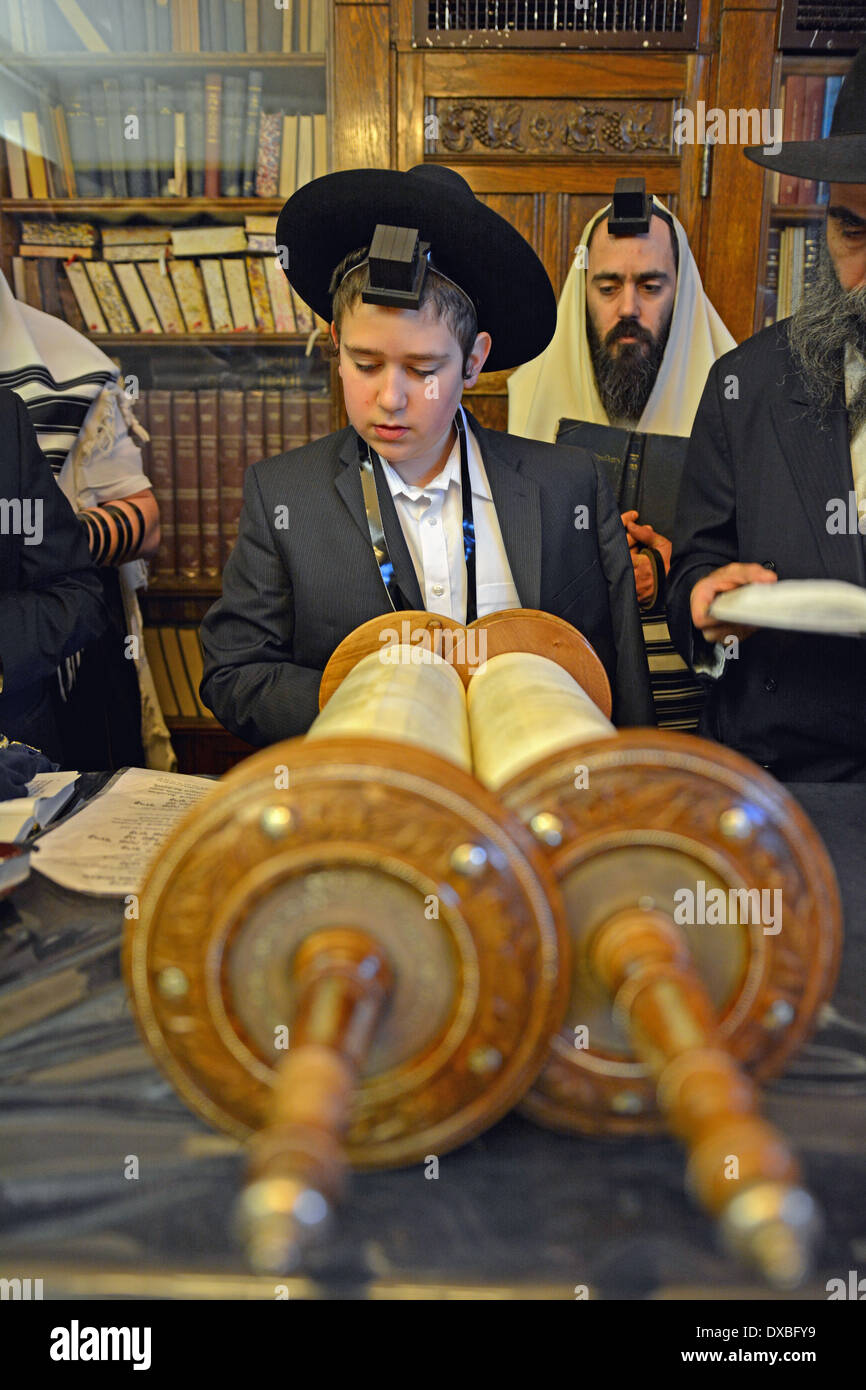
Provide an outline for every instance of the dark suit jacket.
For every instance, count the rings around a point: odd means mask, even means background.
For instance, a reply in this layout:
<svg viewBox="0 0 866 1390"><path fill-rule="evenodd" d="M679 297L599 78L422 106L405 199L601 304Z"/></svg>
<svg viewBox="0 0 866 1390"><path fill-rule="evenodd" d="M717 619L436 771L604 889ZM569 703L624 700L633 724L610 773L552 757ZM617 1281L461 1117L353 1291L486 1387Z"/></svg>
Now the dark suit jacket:
<svg viewBox="0 0 866 1390"><path fill-rule="evenodd" d="M711 570L737 560L763 564L777 572L780 579L831 578L865 585L863 536L828 534L828 504L854 491L846 412L841 392L824 429L819 424L791 355L784 322L762 331L720 359L711 369L692 432L678 506L667 600L671 630L680 652L689 663L709 647L691 623L689 600L693 585ZM785 780L866 780L866 641L840 637L822 637L763 629L741 641L739 659L727 661L723 675L712 685L699 732L740 750Z"/></svg>
<svg viewBox="0 0 866 1390"><path fill-rule="evenodd" d="M0 389L0 500L0 654L4 684L0 697L0 734L35 745L58 759L61 755L51 700L51 682L59 662L99 636L108 622L98 574L91 561L87 539L38 445L36 435L23 402L10 389ZM7 504L16 500L42 503L41 542L28 545L25 535L12 533L14 514Z"/></svg>
<svg viewBox="0 0 866 1390"><path fill-rule="evenodd" d="M317 696L322 671L335 648L356 626L391 610L369 538L360 478L357 434L350 427L294 451L247 468L239 536L223 574L223 594L204 619L201 632L205 658L201 697L226 727L253 744L262 745L305 732L318 712ZM573 623L595 647L612 683L615 721L624 725L654 723L644 650L625 535L609 487L587 454L485 430L468 416L480 446L514 580L523 606L543 609ZM399 586L409 607L425 607L389 488L379 490L383 523ZM588 528L575 529L577 506L588 508ZM275 525L279 507L288 507L288 527Z"/></svg>

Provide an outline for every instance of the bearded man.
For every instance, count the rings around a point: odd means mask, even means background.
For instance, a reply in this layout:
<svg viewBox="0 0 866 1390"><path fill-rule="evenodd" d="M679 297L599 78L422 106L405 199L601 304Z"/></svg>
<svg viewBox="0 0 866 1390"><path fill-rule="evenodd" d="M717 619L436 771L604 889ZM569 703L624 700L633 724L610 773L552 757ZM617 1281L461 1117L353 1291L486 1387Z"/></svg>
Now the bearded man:
<svg viewBox="0 0 866 1390"><path fill-rule="evenodd" d="M797 176L827 180L830 194L817 277L793 317L767 328L721 359L710 372L691 436L677 511L668 598L671 632L682 655L711 685L699 732L737 748L786 781L866 780L866 642L850 638L731 626L711 617L709 609L716 595L748 583L793 579L836 579L866 587L866 49L861 49L840 91L830 135L823 140L783 144L777 158L752 148L745 152L754 162ZM840 530L838 520L842 506L861 521Z"/></svg>
<svg viewBox="0 0 866 1390"><path fill-rule="evenodd" d="M646 231L620 230L615 201L593 216L585 228L559 302L555 335L545 352L509 377L509 431L540 440L556 440L559 421L566 420L560 442L589 448L609 474L626 529L642 622L658 726L693 732L703 704L702 691L672 644L666 620L665 578L670 561L673 518L687 440L710 366L736 344L705 294L683 227L658 199L650 200Z"/></svg>

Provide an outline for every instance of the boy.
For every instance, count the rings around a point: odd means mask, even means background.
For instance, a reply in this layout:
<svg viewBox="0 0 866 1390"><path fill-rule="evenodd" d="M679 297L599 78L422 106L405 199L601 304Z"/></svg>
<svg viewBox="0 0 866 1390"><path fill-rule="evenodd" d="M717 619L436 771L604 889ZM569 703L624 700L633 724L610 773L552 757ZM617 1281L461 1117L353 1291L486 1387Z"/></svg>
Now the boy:
<svg viewBox="0 0 866 1390"><path fill-rule="evenodd" d="M552 336L557 308L549 280L533 250L507 222L475 199L464 179L444 166L425 165L407 172L358 170L329 175L304 186L287 202L277 224L277 247L286 250L292 287L331 327L350 427L247 469L238 540L225 568L222 594L201 625L205 660L201 696L226 727L257 746L305 732L315 716L321 672L334 649L358 625L392 609L429 609L464 621L515 606L544 609L574 624L594 645L612 681L614 720L621 724L653 723L652 703L626 540L609 486L587 454L484 430L459 405L464 387L474 385L483 367L501 371L538 355Z"/></svg>

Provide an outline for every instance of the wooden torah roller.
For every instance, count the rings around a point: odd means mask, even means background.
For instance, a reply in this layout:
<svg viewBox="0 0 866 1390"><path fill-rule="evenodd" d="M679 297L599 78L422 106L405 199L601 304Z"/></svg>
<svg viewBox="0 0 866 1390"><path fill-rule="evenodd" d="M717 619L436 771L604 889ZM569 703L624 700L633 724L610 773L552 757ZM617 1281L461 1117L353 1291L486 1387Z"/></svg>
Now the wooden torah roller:
<svg viewBox="0 0 866 1390"><path fill-rule="evenodd" d="M229 773L174 833L145 882L138 921L128 924L124 965L140 1027L154 1056L185 1101L208 1122L250 1142L250 1175L239 1208L241 1232L254 1268L278 1271L293 1269L306 1243L323 1230L344 1184L346 1163L362 1168L405 1165L449 1150L480 1133L515 1104L537 1073L567 1006L568 936L545 858L520 821L458 765L469 735L457 720L443 732L444 714L458 710L466 723L464 688L444 662L428 656L434 677L408 662L396 668L380 701L383 667L374 656L360 698L348 679L341 688L343 717L329 713L329 725L256 754ZM436 756L418 742L418 719L454 760ZM365 737L350 734L365 707L370 729ZM413 741L402 740L403 723L412 724Z"/></svg>
<svg viewBox="0 0 866 1390"><path fill-rule="evenodd" d="M841 912L835 878L823 845L798 804L763 770L730 750L697 738L648 730L620 732L571 685L570 672L586 691L605 688L604 671L586 640L555 618L521 612L478 621L489 626L489 662L460 672L466 682L475 772L522 820L546 849L567 910L573 960L568 1014L545 1066L523 1103L525 1113L546 1126L601 1136L653 1131L667 1124L689 1148L688 1186L718 1219L726 1242L778 1286L793 1286L805 1275L815 1224L814 1203L799 1184L799 1170L782 1137L758 1116L756 1092L744 1069L760 1079L776 1074L803 1039L835 982L841 935Z"/></svg>

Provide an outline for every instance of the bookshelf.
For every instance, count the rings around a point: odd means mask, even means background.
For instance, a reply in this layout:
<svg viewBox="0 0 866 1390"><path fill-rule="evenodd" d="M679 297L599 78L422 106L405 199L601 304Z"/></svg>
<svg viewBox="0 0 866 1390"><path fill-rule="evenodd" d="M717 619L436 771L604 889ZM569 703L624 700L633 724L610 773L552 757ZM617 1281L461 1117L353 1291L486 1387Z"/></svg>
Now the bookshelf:
<svg viewBox="0 0 866 1390"><path fill-rule="evenodd" d="M334 22L332 0L1 0L0 19L0 265L17 298L72 322L119 365L135 414L151 435L143 460L160 505L162 541L142 603L150 662L181 770L221 772L250 750L216 723L198 701L198 624L221 590L221 572L237 531L244 470L250 463L327 433L335 426L333 368L316 340L323 327L290 291L273 246L276 216L294 188L333 167L331 54ZM189 231L201 233L193 252L182 239Z"/></svg>
<svg viewBox="0 0 866 1390"><path fill-rule="evenodd" d="M754 328L756 332L793 312L816 264L820 228L826 214L828 186L768 171L765 176L762 212L760 269L755 302ZM839 86L850 65L850 58L819 53L807 56L777 53L774 61L771 107L782 110L783 141L817 139L828 133Z"/></svg>

